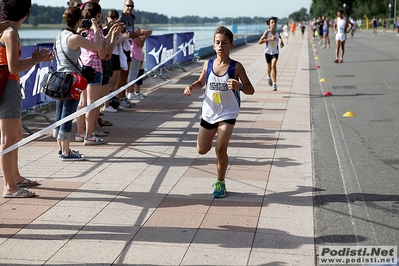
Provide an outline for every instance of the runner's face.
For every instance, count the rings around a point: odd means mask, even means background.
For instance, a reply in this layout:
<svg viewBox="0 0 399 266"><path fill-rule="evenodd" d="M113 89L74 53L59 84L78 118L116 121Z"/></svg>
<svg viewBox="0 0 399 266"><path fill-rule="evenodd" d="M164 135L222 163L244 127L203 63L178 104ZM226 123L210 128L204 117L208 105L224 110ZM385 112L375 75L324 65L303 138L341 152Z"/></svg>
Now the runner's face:
<svg viewBox="0 0 399 266"><path fill-rule="evenodd" d="M271 20L270 22L270 26L271 28L275 28L276 24L276 21L275 20Z"/></svg>
<svg viewBox="0 0 399 266"><path fill-rule="evenodd" d="M215 50L217 54L222 54L227 53L227 55L232 48L232 45L228 37L222 34L216 34L214 37L214 50Z"/></svg>

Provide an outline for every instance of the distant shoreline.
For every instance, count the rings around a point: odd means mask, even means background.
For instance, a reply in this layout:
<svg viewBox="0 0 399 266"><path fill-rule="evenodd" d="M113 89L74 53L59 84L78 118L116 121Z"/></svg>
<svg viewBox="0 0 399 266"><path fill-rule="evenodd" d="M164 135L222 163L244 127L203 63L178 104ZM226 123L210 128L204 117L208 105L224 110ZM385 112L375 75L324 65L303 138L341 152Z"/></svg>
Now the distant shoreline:
<svg viewBox="0 0 399 266"><path fill-rule="evenodd" d="M65 24L39 24L39 25L35 27L30 24L22 24L21 29L26 30L40 30L57 29L61 29L65 27ZM148 24L144 25L140 24L135 24L136 28L143 27L141 28L146 28L165 27L187 27L194 26L192 27L201 26L211 26L213 25L193 24Z"/></svg>

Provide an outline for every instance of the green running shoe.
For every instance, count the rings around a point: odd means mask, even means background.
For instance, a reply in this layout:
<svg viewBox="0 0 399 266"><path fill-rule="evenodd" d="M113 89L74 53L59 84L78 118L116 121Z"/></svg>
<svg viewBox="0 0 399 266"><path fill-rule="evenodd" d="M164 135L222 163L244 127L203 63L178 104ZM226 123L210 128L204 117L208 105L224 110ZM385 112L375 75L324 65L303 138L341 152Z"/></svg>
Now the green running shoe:
<svg viewBox="0 0 399 266"><path fill-rule="evenodd" d="M218 182L214 183L212 187L215 187L214 191L212 195L213 198L222 198L226 196L226 192L227 192L225 185L225 183L220 181L216 181Z"/></svg>

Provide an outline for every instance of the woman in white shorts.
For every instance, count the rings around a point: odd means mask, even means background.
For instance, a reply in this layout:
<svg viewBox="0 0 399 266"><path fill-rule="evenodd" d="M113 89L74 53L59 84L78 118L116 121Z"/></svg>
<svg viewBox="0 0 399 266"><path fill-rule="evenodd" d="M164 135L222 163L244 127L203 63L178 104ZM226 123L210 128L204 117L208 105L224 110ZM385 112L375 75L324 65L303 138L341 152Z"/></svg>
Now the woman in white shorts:
<svg viewBox="0 0 399 266"><path fill-rule="evenodd" d="M336 57L334 61L336 63L342 63L345 51L345 47L346 37L348 25L350 25L349 29L353 28L353 24L345 17L342 9L339 9L337 12L338 17L336 19L334 23L334 28L336 43ZM341 48L341 57L339 57L339 54Z"/></svg>

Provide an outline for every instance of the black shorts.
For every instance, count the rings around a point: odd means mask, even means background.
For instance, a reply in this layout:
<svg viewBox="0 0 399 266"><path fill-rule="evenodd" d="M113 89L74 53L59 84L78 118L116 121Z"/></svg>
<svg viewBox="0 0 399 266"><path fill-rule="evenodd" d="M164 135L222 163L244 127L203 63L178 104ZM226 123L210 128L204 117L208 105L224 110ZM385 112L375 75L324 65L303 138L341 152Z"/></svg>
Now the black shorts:
<svg viewBox="0 0 399 266"><path fill-rule="evenodd" d="M126 56L128 64L129 63L132 61L131 55L131 52L129 51L124 51L126 50L123 51Z"/></svg>
<svg viewBox="0 0 399 266"><path fill-rule="evenodd" d="M220 122L215 123L216 124L211 124L202 119L201 120L200 125L204 128L209 130L217 128ZM223 122L224 122L228 124L235 125L236 121L236 119L228 119L230 120L220 121Z"/></svg>
<svg viewBox="0 0 399 266"><path fill-rule="evenodd" d="M265 54L266 61L269 65L272 61L273 58L278 59L279 55L280 54L275 54L271 55L269 54Z"/></svg>
<svg viewBox="0 0 399 266"><path fill-rule="evenodd" d="M109 82L110 78L106 77L103 76L101 85L105 85L109 84Z"/></svg>
<svg viewBox="0 0 399 266"><path fill-rule="evenodd" d="M111 57L111 61L114 72L115 71L121 70L119 55L112 54Z"/></svg>

